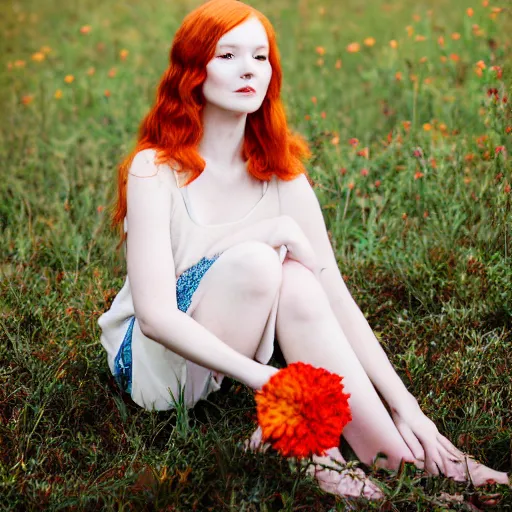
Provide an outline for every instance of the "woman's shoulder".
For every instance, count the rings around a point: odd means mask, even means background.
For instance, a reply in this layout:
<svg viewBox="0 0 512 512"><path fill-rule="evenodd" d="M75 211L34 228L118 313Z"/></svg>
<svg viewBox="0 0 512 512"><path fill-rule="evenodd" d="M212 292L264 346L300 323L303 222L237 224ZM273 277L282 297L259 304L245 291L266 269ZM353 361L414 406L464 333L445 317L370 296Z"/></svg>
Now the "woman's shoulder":
<svg viewBox="0 0 512 512"><path fill-rule="evenodd" d="M279 190L280 194L285 194L292 195L308 193L307 190L312 188L309 182L307 175L305 173L301 173L290 179L282 179L276 176L277 185Z"/></svg>
<svg viewBox="0 0 512 512"><path fill-rule="evenodd" d="M158 172L158 167L155 162L156 150L149 148L137 152L134 157L130 166L129 170L129 174L139 177L150 177L156 175Z"/></svg>
<svg viewBox="0 0 512 512"><path fill-rule="evenodd" d="M139 151L135 154L128 172L129 174L138 178L157 178L155 181L171 186L176 184L176 180L173 176L173 171L167 164L157 163L157 153L155 149L150 148Z"/></svg>

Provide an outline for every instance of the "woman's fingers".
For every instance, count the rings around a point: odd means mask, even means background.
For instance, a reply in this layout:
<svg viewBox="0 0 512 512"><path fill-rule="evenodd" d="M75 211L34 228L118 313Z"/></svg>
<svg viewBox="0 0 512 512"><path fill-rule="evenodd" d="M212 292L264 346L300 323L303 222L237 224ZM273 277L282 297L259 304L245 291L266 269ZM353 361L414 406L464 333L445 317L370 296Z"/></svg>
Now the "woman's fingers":
<svg viewBox="0 0 512 512"><path fill-rule="evenodd" d="M440 434L438 434L438 439L441 445L455 458L462 461L464 460L465 454L456 447L444 436Z"/></svg>
<svg viewBox="0 0 512 512"><path fill-rule="evenodd" d="M262 442L262 430L260 426L258 426L251 436L249 443L249 449L252 451L257 451L260 446Z"/></svg>
<svg viewBox="0 0 512 512"><path fill-rule="evenodd" d="M307 251L303 251L296 248L298 247L292 247L290 252L290 247L287 247L289 251L287 257L300 263L314 273L317 265L315 256Z"/></svg>
<svg viewBox="0 0 512 512"><path fill-rule="evenodd" d="M435 475L441 474L446 476L449 470L446 463L449 461L443 456L442 449L437 442L430 442L424 446L426 458L425 469Z"/></svg>
<svg viewBox="0 0 512 512"><path fill-rule="evenodd" d="M424 450L420 442L415 435L408 425L404 424L398 424L397 427L402 437L412 453L415 459L423 462L425 459L425 455Z"/></svg>
<svg viewBox="0 0 512 512"><path fill-rule="evenodd" d="M465 462L454 462L453 457L448 453L445 458L445 465L446 469L445 476L459 482L466 481L467 479L467 468Z"/></svg>

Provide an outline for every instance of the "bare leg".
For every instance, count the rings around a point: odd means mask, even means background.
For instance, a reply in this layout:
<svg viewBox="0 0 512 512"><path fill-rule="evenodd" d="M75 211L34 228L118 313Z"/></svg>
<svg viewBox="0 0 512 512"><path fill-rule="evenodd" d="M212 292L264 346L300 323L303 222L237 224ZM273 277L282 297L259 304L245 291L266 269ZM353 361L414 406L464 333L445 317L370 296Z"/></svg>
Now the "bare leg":
<svg viewBox="0 0 512 512"><path fill-rule="evenodd" d="M267 245L255 242L250 242L237 245L225 251L208 271L201 282L194 298L195 307L191 316L232 347L249 357L253 357L256 351L273 302L281 285L282 267L276 252ZM340 484L338 472L317 468L315 472L321 488L330 493L335 485L339 494L354 496L364 495L369 498L380 498L381 494L377 487L366 478L362 470L351 470L354 476L344 479ZM252 449L257 448L261 441L261 432L258 428L253 437ZM337 448L333 448L329 453L334 459L345 462ZM316 457L317 462L333 466L329 457Z"/></svg>
<svg viewBox="0 0 512 512"><path fill-rule="evenodd" d="M318 367L322 367L344 376L345 390L351 394L350 403L354 420L344 429L344 436L361 461L370 464L378 452L386 453L388 460L379 459L376 464L389 469L397 469L401 459L413 462L422 469L422 465L413 456L381 401L353 351L331 309L327 298L320 284L310 271L295 261L287 260L283 263L283 277L277 319L277 335L280 346L287 363L298 361L306 362ZM461 465L456 474L445 475L460 481L471 479L476 486L485 484L489 478L501 483L507 483L507 474L492 470L472 459L467 459L467 464Z"/></svg>
<svg viewBox="0 0 512 512"><path fill-rule="evenodd" d="M339 325L321 285L310 271L295 261L285 260L283 267L283 280L281 289L276 328L278 341L287 363L302 361L342 375L346 392L351 394L350 403L353 419L345 428L343 434L360 460L370 466L379 452L385 453L389 459L379 459L378 465L395 470L399 467L401 460L414 461L414 457L399 433L393 421L380 399Z"/></svg>
<svg viewBox="0 0 512 512"><path fill-rule="evenodd" d="M223 252L203 277L194 295L192 303L193 309L191 315L194 319L237 351L249 357L253 358L260 341L273 303L281 283L282 267L276 251L269 246L259 242L246 242L235 245Z"/></svg>

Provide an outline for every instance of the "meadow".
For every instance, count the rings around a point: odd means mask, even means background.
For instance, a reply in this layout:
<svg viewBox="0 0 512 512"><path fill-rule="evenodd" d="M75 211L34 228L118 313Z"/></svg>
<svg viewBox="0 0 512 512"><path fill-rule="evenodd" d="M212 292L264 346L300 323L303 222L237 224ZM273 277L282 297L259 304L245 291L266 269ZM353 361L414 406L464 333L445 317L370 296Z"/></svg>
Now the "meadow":
<svg viewBox="0 0 512 512"><path fill-rule="evenodd" d="M512 509L512 489L497 485L481 489L424 474L407 464L399 473L375 472L387 496L383 503L348 501L324 493L290 461L274 453L243 453L243 442L256 427L253 391L229 378L221 390L189 411L153 412L142 410L116 388L100 344L97 322L123 284L127 267L110 224L117 165L133 147L139 123L153 101L157 83L165 69L172 38L182 19L200 1L98 1L71 2L20 0L2 5L0 52L0 133L0 509L8 511L52 510L301 511L362 510L414 511ZM291 126L306 137L314 155L306 165L322 208L342 274L397 371L428 416L460 448L497 470L512 471L512 233L511 229L512 73L512 5L510 1L408 0L256 0L252 3L269 17L277 31L284 73L283 97ZM277 352L270 364L283 364Z"/></svg>

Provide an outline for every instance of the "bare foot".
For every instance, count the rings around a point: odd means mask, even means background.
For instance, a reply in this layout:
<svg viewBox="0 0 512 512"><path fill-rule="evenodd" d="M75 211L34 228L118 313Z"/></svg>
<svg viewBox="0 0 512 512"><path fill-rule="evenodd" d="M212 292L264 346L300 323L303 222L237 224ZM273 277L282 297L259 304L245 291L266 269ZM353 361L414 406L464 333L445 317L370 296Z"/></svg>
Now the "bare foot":
<svg viewBox="0 0 512 512"><path fill-rule="evenodd" d="M327 451L327 456L313 456L312 459L315 464L310 464L307 473L317 479L320 488L326 492L340 496L351 497L364 497L371 500L383 499L383 494L379 488L370 480L360 468L344 468L346 461L342 456L338 448L332 448ZM259 426L252 434L250 439L245 440L244 445L245 451L249 450L253 451L266 452L271 445L268 443L262 443L262 432ZM332 461L337 461L341 464Z"/></svg>
<svg viewBox="0 0 512 512"><path fill-rule="evenodd" d="M307 470L308 474L315 476L321 489L329 493L346 497L363 497L370 500L378 500L384 497L382 491L367 477L362 469L346 467L346 462L337 448L332 448L326 451L328 455L323 457L317 456L311 457L315 463ZM322 466L327 466L334 469L329 469ZM333 462L333 460L340 463Z"/></svg>
<svg viewBox="0 0 512 512"><path fill-rule="evenodd" d="M457 463L454 471L449 472L446 476L460 482L470 481L475 487L483 486L489 484L499 484L510 485L509 478L507 474L488 467L469 456L465 456L463 461Z"/></svg>
<svg viewBox="0 0 512 512"><path fill-rule="evenodd" d="M470 482L476 487L483 486L489 484L502 484L511 486L509 477L506 473L494 470L477 461L472 457L462 452L457 448L447 439L441 436L441 443L451 456L450 461L452 463L447 466L446 476L460 482Z"/></svg>

